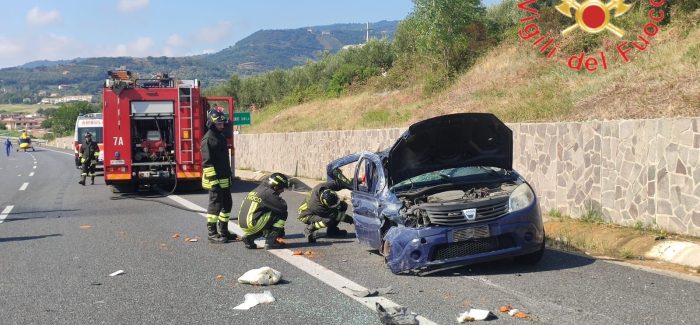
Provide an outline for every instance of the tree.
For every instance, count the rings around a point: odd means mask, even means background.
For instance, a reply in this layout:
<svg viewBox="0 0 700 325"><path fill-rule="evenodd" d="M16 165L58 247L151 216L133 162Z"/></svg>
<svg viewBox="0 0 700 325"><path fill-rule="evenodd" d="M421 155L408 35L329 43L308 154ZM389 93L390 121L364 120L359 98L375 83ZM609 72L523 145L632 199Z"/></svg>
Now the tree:
<svg viewBox="0 0 700 325"><path fill-rule="evenodd" d="M46 124L50 123L52 130L57 136L64 136L73 132L78 115L89 113L98 112L98 108L86 102L70 102L61 104L51 116L48 120L51 120Z"/></svg>
<svg viewBox="0 0 700 325"><path fill-rule="evenodd" d="M421 32L416 36L416 46L419 53L425 56L433 58L451 73L462 70L467 67L474 59L474 53L469 52L469 44L475 38L467 32L474 29L473 24L481 24L486 11L479 0L414 0L415 7L413 15L417 29Z"/></svg>

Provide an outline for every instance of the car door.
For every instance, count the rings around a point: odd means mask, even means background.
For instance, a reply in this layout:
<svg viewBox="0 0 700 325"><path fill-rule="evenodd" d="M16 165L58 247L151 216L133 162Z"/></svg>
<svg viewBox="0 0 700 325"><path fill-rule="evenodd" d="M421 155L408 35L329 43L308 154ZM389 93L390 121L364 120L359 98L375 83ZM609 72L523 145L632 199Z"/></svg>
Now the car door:
<svg viewBox="0 0 700 325"><path fill-rule="evenodd" d="M382 226L381 213L383 205L379 194L385 183L383 171L380 161L376 154L369 153L361 156L356 166L354 177L352 194L353 216L355 224L356 235L359 242L372 248L379 249L381 245L380 230Z"/></svg>

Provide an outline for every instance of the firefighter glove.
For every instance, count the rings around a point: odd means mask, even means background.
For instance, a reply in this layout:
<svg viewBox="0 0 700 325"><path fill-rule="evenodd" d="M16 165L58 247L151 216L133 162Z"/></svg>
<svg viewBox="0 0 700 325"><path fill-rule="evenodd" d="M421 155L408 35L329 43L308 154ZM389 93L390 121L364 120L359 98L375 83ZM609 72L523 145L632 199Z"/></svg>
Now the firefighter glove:
<svg viewBox="0 0 700 325"><path fill-rule="evenodd" d="M347 203L345 201L341 201L338 206L338 210L341 212L346 212L348 207Z"/></svg>
<svg viewBox="0 0 700 325"><path fill-rule="evenodd" d="M81 157L80 160L81 164L85 163L85 158Z"/></svg>

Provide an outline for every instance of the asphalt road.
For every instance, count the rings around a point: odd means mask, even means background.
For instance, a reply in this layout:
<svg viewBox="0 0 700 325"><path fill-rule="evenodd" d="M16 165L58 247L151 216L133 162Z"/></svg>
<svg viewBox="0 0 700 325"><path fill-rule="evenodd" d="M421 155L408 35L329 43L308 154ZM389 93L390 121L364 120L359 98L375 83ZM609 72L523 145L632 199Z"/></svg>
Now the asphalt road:
<svg viewBox="0 0 700 325"><path fill-rule="evenodd" d="M598 324L697 324L696 306L700 305L700 283L663 275L548 249L543 261L535 267L519 266L508 261L477 265L421 277L391 274L383 265L382 258L359 245L354 239L321 239L314 245L306 244L301 233L304 226L296 220L296 209L304 198L301 193L287 192L283 194L290 208L287 230L291 250L312 250L314 265L297 267L282 259L306 259L283 249L275 254L262 250L246 250L240 242L215 246L206 242L205 219L190 208L206 206L207 192L178 193L176 197L153 197L159 193L144 193L135 197L113 195L100 176L94 186L77 184L79 172L74 168L72 155L38 148L34 153L12 153L10 158L0 157L0 213L13 206L0 225L0 324L179 324L202 323L289 324L379 324L377 313L338 290L346 279L366 288L393 286L393 293L384 296L438 324L456 323L456 317L468 308L489 309L498 317L488 323ZM267 265L283 273L283 284L268 287L256 287L237 283L236 279L248 270ZM260 293L268 289L277 300L245 311L232 309L243 301L245 293ZM232 190L235 216L243 196L257 184L238 181ZM498 307L507 304L530 314L529 320L520 320L498 312ZM124 274L112 277L107 275L118 270L125 270ZM329 285L317 278L316 274L333 283ZM186 242L185 238L199 238L198 242ZM353 232L352 225L343 225L344 229ZM180 205L188 200L190 209Z"/></svg>

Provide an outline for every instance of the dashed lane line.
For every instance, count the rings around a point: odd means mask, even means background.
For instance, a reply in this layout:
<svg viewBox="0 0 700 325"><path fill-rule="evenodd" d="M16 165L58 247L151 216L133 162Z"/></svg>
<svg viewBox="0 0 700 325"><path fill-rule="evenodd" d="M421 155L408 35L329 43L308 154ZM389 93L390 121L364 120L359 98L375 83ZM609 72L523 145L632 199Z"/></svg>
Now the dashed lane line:
<svg viewBox="0 0 700 325"><path fill-rule="evenodd" d="M31 177L34 176L34 172L32 172L27 176Z"/></svg>
<svg viewBox="0 0 700 325"><path fill-rule="evenodd" d="M74 153L69 153L61 151L50 149L44 147L43 150L45 150L49 151L63 154L71 156L74 156Z"/></svg>
<svg viewBox="0 0 700 325"><path fill-rule="evenodd" d="M10 206L6 206L4 210L0 213L0 224L4 222L4 221L10 213L14 207L13 205L8 205Z"/></svg>
<svg viewBox="0 0 700 325"><path fill-rule="evenodd" d="M352 294L351 290L366 290L368 289L328 269L321 265L302 256L293 256L291 250L287 249L267 250L267 252L272 254L303 271L347 296L369 308L374 311L376 310L376 303L380 303L383 307L395 307L399 305L391 300L384 297L357 297ZM192 210L207 210L177 195L169 195L168 198ZM229 223L229 230L235 232L238 236L242 236L243 232L239 226L234 223ZM421 324L438 324L420 315L417 318ZM197 213L205 218L205 213Z"/></svg>
<svg viewBox="0 0 700 325"><path fill-rule="evenodd" d="M19 191L25 191L29 184L30 183L26 182L24 183L23 183L19 189Z"/></svg>

